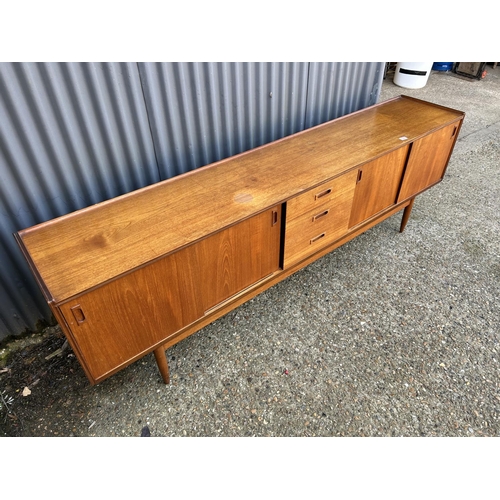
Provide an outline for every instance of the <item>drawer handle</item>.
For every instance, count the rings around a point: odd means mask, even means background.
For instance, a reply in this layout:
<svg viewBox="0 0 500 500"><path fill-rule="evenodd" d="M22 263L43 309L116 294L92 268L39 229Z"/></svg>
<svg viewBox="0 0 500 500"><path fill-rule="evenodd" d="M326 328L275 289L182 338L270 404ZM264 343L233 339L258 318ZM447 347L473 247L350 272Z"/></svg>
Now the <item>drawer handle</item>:
<svg viewBox="0 0 500 500"><path fill-rule="evenodd" d="M80 305L79 304L77 305L70 308L70 309L78 325L82 324L86 319L85 315Z"/></svg>
<svg viewBox="0 0 500 500"><path fill-rule="evenodd" d="M325 196L331 193L333 189L329 188L315 195L315 198L316 200Z"/></svg>
<svg viewBox="0 0 500 500"><path fill-rule="evenodd" d="M315 237L310 240L310 244L312 244L326 236L326 233L321 233L321 234Z"/></svg>
<svg viewBox="0 0 500 500"><path fill-rule="evenodd" d="M328 209L323 212L314 216L313 215L312 221L314 222L321 218L329 214L330 209Z"/></svg>

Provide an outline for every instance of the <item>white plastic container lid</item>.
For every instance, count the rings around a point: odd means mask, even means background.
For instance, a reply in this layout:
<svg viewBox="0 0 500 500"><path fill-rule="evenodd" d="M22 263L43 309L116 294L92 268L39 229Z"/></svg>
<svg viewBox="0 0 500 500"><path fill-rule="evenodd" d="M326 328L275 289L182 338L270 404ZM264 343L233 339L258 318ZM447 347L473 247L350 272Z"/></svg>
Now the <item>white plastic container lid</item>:
<svg viewBox="0 0 500 500"><path fill-rule="evenodd" d="M393 81L396 85L411 89L416 89L424 87L428 80L432 68L433 62L397 62L395 73Z"/></svg>

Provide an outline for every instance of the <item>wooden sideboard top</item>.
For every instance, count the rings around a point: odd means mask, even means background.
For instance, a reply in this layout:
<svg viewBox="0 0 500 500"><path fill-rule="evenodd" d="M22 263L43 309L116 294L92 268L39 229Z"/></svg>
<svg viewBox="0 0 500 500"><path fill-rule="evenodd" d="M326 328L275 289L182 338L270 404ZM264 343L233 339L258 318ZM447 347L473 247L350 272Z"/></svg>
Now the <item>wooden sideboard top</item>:
<svg viewBox="0 0 500 500"><path fill-rule="evenodd" d="M416 139L464 116L462 112L407 97L401 96L331 121L193 171L63 216L18 232L17 239L31 266L48 301L60 302L228 226L295 196L304 191Z"/></svg>

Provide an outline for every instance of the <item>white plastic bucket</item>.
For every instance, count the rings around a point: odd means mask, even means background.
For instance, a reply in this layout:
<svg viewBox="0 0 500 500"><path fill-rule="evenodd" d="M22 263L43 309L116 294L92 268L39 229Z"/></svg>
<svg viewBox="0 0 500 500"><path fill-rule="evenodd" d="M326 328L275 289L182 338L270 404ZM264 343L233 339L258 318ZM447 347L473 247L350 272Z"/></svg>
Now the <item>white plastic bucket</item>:
<svg viewBox="0 0 500 500"><path fill-rule="evenodd" d="M424 87L428 80L432 68L433 62L397 62L395 73L393 81L396 85L411 89L416 89Z"/></svg>

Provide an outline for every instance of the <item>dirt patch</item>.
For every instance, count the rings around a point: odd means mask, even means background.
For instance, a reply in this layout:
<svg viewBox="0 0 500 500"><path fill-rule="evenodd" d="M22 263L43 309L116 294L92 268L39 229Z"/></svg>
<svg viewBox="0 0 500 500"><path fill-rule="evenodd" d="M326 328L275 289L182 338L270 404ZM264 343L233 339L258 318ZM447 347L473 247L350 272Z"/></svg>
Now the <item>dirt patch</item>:
<svg viewBox="0 0 500 500"><path fill-rule="evenodd" d="M78 389L88 385L76 358L70 347L66 343L60 327L49 327L40 334L35 334L13 342L3 347L3 361L0 370L0 436L11 437L71 435L72 429L68 428L80 412L84 416L84 411L80 406L78 397L73 397ZM45 425L49 422L56 421L58 425Z"/></svg>

